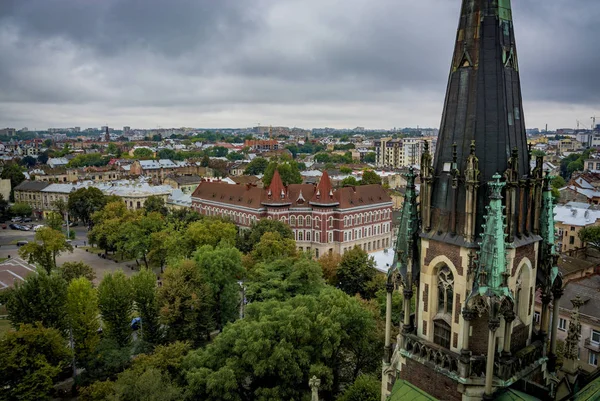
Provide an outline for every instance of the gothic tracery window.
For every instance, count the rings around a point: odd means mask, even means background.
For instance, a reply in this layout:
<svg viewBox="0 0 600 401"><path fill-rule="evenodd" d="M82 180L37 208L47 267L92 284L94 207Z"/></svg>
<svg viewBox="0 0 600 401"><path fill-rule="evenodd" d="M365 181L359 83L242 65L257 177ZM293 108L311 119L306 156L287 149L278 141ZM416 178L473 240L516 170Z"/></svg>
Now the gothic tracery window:
<svg viewBox="0 0 600 401"><path fill-rule="evenodd" d="M454 297L453 290L454 280L453 275L448 266L444 266L438 273L438 313L447 314L452 314L453 298Z"/></svg>

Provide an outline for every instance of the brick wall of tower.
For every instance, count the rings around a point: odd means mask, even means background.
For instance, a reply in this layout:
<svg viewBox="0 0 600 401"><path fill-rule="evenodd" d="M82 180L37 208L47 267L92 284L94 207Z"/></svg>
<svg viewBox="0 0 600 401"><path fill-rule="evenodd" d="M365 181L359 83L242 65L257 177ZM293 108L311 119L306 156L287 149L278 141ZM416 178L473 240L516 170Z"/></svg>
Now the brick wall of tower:
<svg viewBox="0 0 600 401"><path fill-rule="evenodd" d="M462 396L457 389L457 382L440 373L434 371L434 369L407 358L407 363L402 368L399 373L399 378L408 381L432 396L440 400L449 401L462 401Z"/></svg>
<svg viewBox="0 0 600 401"><path fill-rule="evenodd" d="M469 343L469 348L472 352L473 355L487 355L487 351L489 331L488 325L489 317L486 311L482 316L478 318L471 322L472 331Z"/></svg>

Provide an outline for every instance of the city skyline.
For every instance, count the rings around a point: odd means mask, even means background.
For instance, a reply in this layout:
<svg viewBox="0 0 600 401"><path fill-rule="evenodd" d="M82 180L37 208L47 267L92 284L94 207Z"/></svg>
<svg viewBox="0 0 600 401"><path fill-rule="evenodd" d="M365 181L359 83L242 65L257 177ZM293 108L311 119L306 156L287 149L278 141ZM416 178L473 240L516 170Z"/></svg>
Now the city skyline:
<svg viewBox="0 0 600 401"><path fill-rule="evenodd" d="M460 12L458 4L441 0L401 1L271 1L144 1L112 0L84 5L74 0L50 2L35 0L27 2L8 0L0 5L0 126L39 129L55 126L130 126L135 127L178 126L249 127L258 125L348 128L359 126L383 129L413 126L439 127L448 73L448 61L456 34L456 19ZM591 127L591 116L600 114L600 80L594 78L594 68L600 58L594 39L600 28L593 23L600 18L600 4L579 0L562 4L513 2L527 128L575 128L579 119L582 127Z"/></svg>

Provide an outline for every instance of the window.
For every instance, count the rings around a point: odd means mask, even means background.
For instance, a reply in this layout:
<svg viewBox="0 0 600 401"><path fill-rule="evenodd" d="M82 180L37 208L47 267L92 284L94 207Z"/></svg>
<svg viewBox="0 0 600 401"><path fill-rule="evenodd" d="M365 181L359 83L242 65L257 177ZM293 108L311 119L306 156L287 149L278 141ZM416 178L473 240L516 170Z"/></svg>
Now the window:
<svg viewBox="0 0 600 401"><path fill-rule="evenodd" d="M310 241L311 239L311 231L306 231L305 235L306 241Z"/></svg>
<svg viewBox="0 0 600 401"><path fill-rule="evenodd" d="M344 241L348 241L348 232L344 232Z"/></svg>
<svg viewBox="0 0 600 401"><path fill-rule="evenodd" d="M443 266L440 270L438 274L438 313L447 314L452 315L453 297L454 299L453 290L453 286L454 282L453 275L448 266Z"/></svg>
<svg viewBox="0 0 600 401"><path fill-rule="evenodd" d="M540 322L540 312L536 311L534 313L534 322L537 324L541 323Z"/></svg>
<svg viewBox="0 0 600 401"><path fill-rule="evenodd" d="M314 239L315 237L315 242L320 242L320 232L315 232ZM317 251L317 258L318 256L318 249Z"/></svg>
<svg viewBox="0 0 600 401"><path fill-rule="evenodd" d="M312 221L310 220L312 220L310 216L306 216L306 225L307 227L311 227Z"/></svg>
<svg viewBox="0 0 600 401"><path fill-rule="evenodd" d="M443 320L435 320L434 323L434 342L439 345L446 348L450 348L450 334L451 332L449 324Z"/></svg>
<svg viewBox="0 0 600 401"><path fill-rule="evenodd" d="M304 232L300 231L298 233L298 241L303 241L303 233Z"/></svg>
<svg viewBox="0 0 600 401"><path fill-rule="evenodd" d="M559 318L558 327L558 329L562 331L566 331L567 325L567 320L563 318Z"/></svg>
<svg viewBox="0 0 600 401"><path fill-rule="evenodd" d="M598 354L595 353L590 351L589 354L588 360L588 364L592 365L593 366L597 366L598 362Z"/></svg>
<svg viewBox="0 0 600 401"><path fill-rule="evenodd" d="M575 227L571 226L570 229L570 231L575 231Z"/></svg>
<svg viewBox="0 0 600 401"><path fill-rule="evenodd" d="M574 236L570 236L569 239L569 244L572 244L570 245L574 244L575 237Z"/></svg>
<svg viewBox="0 0 600 401"><path fill-rule="evenodd" d="M319 250L317 247L315 250L315 256L318 260L319 256Z"/></svg>
<svg viewBox="0 0 600 401"><path fill-rule="evenodd" d="M333 242L333 232L329 232L328 235L328 241L329 243Z"/></svg>
<svg viewBox="0 0 600 401"><path fill-rule="evenodd" d="M303 216L299 216L298 219L298 226L300 227L304 226L304 218Z"/></svg>
<svg viewBox="0 0 600 401"><path fill-rule="evenodd" d="M294 227L296 224L296 217L294 216L290 216L290 226Z"/></svg>
<svg viewBox="0 0 600 401"><path fill-rule="evenodd" d="M328 220L328 226L329 228L333 228L333 219L334 221L333 217L329 217Z"/></svg>
<svg viewBox="0 0 600 401"><path fill-rule="evenodd" d="M591 342L596 345L599 345L600 343L600 331L592 330L591 335Z"/></svg>

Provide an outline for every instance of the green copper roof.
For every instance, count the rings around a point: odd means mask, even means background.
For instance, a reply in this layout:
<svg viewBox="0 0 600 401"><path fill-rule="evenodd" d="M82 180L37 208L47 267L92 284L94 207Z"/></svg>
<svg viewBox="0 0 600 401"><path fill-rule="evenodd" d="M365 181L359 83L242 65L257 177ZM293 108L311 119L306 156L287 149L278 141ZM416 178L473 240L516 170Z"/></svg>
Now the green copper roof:
<svg viewBox="0 0 600 401"><path fill-rule="evenodd" d="M591 382L587 385L572 398L575 401L589 401L600 400L600 377Z"/></svg>
<svg viewBox="0 0 600 401"><path fill-rule="evenodd" d="M480 250L478 253L478 267L472 295L476 292L482 296L486 295L490 296L495 295L500 297L505 296L511 298L511 294L506 284L507 268L505 222L504 209L501 192L506 183L500 181L501 176L496 173L488 184L490 191L490 203L486 208L487 212L483 226L483 231L481 235Z"/></svg>
<svg viewBox="0 0 600 401"><path fill-rule="evenodd" d="M495 401L540 401L540 399L522 392L514 389L510 389L495 399Z"/></svg>
<svg viewBox="0 0 600 401"><path fill-rule="evenodd" d="M399 225L393 264L390 271L397 270L405 280L409 271L412 273L412 277L418 277L419 272L418 247L419 242L417 238L419 225L419 219L417 207L417 198L415 184L415 176L414 169L411 167L406 175L407 183L405 196L399 220Z"/></svg>
<svg viewBox="0 0 600 401"><path fill-rule="evenodd" d="M544 178L544 190L542 194L542 205L540 229L543 242L547 246L542 246L541 250L542 254L541 261L548 261L550 264L548 275L550 281L548 284L552 285L558 274L558 266L551 266L553 260L552 258L555 253L555 232L554 209L554 199L550 187L550 181L554 178L548 174Z"/></svg>
<svg viewBox="0 0 600 401"><path fill-rule="evenodd" d="M438 400L417 387L410 383L404 380L397 380L387 401L436 401Z"/></svg>

